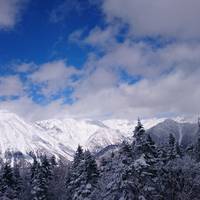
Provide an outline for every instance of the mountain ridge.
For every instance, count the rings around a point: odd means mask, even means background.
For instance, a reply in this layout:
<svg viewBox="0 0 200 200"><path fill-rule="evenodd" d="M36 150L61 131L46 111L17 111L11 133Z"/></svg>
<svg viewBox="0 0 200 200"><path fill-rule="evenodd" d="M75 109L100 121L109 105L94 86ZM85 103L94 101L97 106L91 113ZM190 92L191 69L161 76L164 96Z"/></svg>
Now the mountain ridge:
<svg viewBox="0 0 200 200"><path fill-rule="evenodd" d="M71 160L74 152L79 144L83 146L85 149L89 149L92 151L98 151L103 148L109 145L113 145L122 142L126 138L132 137L133 133L137 120L112 119L106 120L78 119L69 118L57 119L53 119L38 121L34 123L30 123L21 118L17 115L8 111L0 110L0 152L2 157L5 155L7 151L16 152L20 152L23 154L27 154L28 152L39 153L44 153L48 154L53 155ZM165 119L158 119L154 119L144 120L142 121L146 129L150 128L161 122L162 123Z"/></svg>

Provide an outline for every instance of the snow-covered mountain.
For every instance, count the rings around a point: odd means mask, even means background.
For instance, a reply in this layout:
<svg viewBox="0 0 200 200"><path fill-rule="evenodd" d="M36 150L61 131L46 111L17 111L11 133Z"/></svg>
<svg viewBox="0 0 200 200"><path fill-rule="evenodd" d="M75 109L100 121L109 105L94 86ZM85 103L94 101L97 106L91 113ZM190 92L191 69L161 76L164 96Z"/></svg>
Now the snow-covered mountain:
<svg viewBox="0 0 200 200"><path fill-rule="evenodd" d="M148 133L150 133L155 141L158 143L162 144L168 142L169 134L171 134L175 136L177 142L182 145L186 147L188 144L192 144L197 138L200 133L200 129L197 123L191 123L185 122L181 120L181 122L170 119L167 119L153 127L148 130Z"/></svg>
<svg viewBox="0 0 200 200"><path fill-rule="evenodd" d="M2 156L3 156L9 151L14 153L16 152L20 152L25 155L29 152L31 152L35 153L39 152L43 153L43 152L67 157L67 158L72 156L73 152L72 150L65 151L61 148L60 147L60 143L54 138L50 136L49 136L48 132L39 129L35 126L26 122L15 114L11 113L7 111L0 111L0 151Z"/></svg>
<svg viewBox="0 0 200 200"><path fill-rule="evenodd" d="M38 121L34 123L29 123L24 120L15 114L8 111L0 110L0 153L2 157L8 152L19 152L25 155L29 152L38 153L44 153L61 157L71 160L74 152L79 144L85 148L90 150L95 151L112 144L116 144L127 138L131 137L135 126L138 121L134 121L115 119L105 120L101 121L88 119L72 119L68 118L60 119L53 119L41 121ZM152 119L150 120L144 120L143 123L147 130L165 119Z"/></svg>

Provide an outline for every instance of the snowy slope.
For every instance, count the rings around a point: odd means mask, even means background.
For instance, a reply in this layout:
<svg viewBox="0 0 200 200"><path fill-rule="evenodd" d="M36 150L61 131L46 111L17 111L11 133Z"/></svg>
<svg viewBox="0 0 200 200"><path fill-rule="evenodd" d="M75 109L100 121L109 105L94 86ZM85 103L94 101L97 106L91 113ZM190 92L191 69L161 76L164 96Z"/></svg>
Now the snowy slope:
<svg viewBox="0 0 200 200"><path fill-rule="evenodd" d="M1 155L6 155L4 154L8 151L15 152L20 152L24 154L26 154L29 152L35 152L33 153L39 152L44 153L42 152L49 153L55 155L63 156L68 157L66 158L71 157L70 152L69 150L69 155L64 152L59 146L59 142L52 137L49 137L48 133L39 129L35 126L27 123L16 115L7 111L0 111L0 149Z"/></svg>
<svg viewBox="0 0 200 200"><path fill-rule="evenodd" d="M131 137L135 126L138 121L134 121L115 119L101 121L86 119L79 120L77 119L52 119L43 121L39 121L32 124L25 121L15 114L8 111L0 110L0 150L1 156L5 155L7 151L16 152L20 152L26 155L29 151L36 153L46 153L51 155L55 155L59 157L63 157L69 160L72 158L74 152L79 144L88 149L93 150L97 150L108 145L115 144L121 142L124 138ZM162 120L154 119L143 121L146 128L152 127L156 124Z"/></svg>
<svg viewBox="0 0 200 200"><path fill-rule="evenodd" d="M175 136L177 142L182 145L185 146L194 142L195 141L198 134L199 128L197 124L185 122L185 121L180 120L181 122L170 119L168 119L164 121L149 129L148 131L153 137L153 138L156 142L161 144L164 143L168 142L169 134L171 134Z"/></svg>

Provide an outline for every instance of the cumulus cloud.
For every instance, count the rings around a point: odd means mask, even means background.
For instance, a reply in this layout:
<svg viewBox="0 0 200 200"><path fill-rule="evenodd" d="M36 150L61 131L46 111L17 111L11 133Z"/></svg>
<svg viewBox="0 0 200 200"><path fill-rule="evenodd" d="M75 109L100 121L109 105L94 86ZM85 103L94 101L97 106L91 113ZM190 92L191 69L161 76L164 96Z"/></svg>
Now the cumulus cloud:
<svg viewBox="0 0 200 200"><path fill-rule="evenodd" d="M74 94L79 100L69 108L70 112L74 114L77 113L82 116L97 117L114 117L135 118L139 116L148 117L178 115L197 115L200 111L200 107L198 101L200 97L200 90L198 86L200 83L199 79L200 73L200 46L196 44L181 43L171 44L162 48L153 49L145 43L131 44L125 42L110 50L102 57L93 59L88 61L87 65L95 70L88 74L86 78L80 81L80 86L78 84ZM133 84L129 84L124 80L120 83L120 75L118 72L119 67L127 71L129 75L140 75L142 79Z"/></svg>
<svg viewBox="0 0 200 200"><path fill-rule="evenodd" d="M161 74L166 73L176 68L183 68L187 69L188 73L194 69L199 68L200 62L200 45L198 44L178 43L166 45L166 46L162 48L154 49L150 46L143 42L137 43L126 42L119 45L105 53L105 55L96 60L95 64L99 67L101 66L105 66L108 68L116 68L120 67L125 69L129 73L133 75L139 75L143 77L148 77L150 78L158 76Z"/></svg>
<svg viewBox="0 0 200 200"><path fill-rule="evenodd" d="M28 1L29 0L0 0L0 29L9 29L14 27L16 23L20 20L21 15L21 11L22 11L25 5Z"/></svg>
<svg viewBox="0 0 200 200"><path fill-rule="evenodd" d="M76 100L70 104L63 104L64 100L62 94L60 99L50 102L46 105L40 105L34 102L31 97L24 93L24 86L16 76L6 77L8 78L0 77L0 90L3 95L23 94L20 98L6 101L0 103L0 108L7 108L32 120L53 117L69 116L74 117L107 118L129 118L133 119L139 116L146 118L159 116L188 115L196 115L200 113L200 90L198 86L200 85L200 44L198 41L200 33L200 29L197 21L200 16L199 12L200 4L198 0L168 0L170 1L158 0L151 1L143 0L105 0L102 5L103 12L106 14L106 27L94 27L85 38L83 31L79 30L71 34L69 40L84 44L97 48L88 55L88 59L81 70L77 70L74 66L70 66L63 60L52 61L38 66L34 64L24 64L17 68L17 72L27 74L27 82L23 84L28 88L29 84L40 86L41 92L46 98L69 87L73 88L72 98ZM154 47L145 40L138 40L138 36L159 36L176 38L176 40L158 47ZM139 79L131 83L121 76L121 70L131 77L139 77ZM117 40L121 33L121 29L126 24L130 25L122 41ZM101 50L100 54L95 50Z"/></svg>
<svg viewBox="0 0 200 200"><path fill-rule="evenodd" d="M20 97L22 98L12 100L8 99L7 101L0 102L0 109L4 109L8 110L17 114L21 117L31 122L35 122L34 121L47 119L55 117L57 118L65 116L67 117L67 106L62 104L62 99L53 101L47 105L41 105L34 102L31 98L27 96Z"/></svg>
<svg viewBox="0 0 200 200"><path fill-rule="evenodd" d="M108 21L112 21L114 19L119 19L123 22L129 24L133 34L140 36L157 36L174 37L180 39L199 39L200 29L198 20L200 17L200 1L196 0L159 0L151 0L153 1L145 0L103 0L103 10L107 16Z"/></svg>
<svg viewBox="0 0 200 200"><path fill-rule="evenodd" d="M118 26L108 26L108 27L104 29L97 27L96 27L90 31L89 35L85 38L83 42L86 44L88 44L95 47L107 47L107 48L115 43L115 36L117 35L119 28Z"/></svg>
<svg viewBox="0 0 200 200"><path fill-rule="evenodd" d="M87 116L91 117L104 118L108 117L127 118L133 119L139 116L146 118L152 117L180 115L186 116L193 115L197 115L200 111L200 106L198 100L200 97L200 90L196 86L200 84L199 78L200 72L199 70L195 71L189 75L182 69L178 69L173 72L158 78L154 80L152 79L144 79L135 84L131 85L124 83L119 85L118 87L113 84L112 87L104 87L100 88L94 92L89 92L85 95L83 94L77 103L71 106L69 110L73 115L77 114L83 117Z"/></svg>
<svg viewBox="0 0 200 200"><path fill-rule="evenodd" d="M22 63L20 64L15 64L11 67L13 67L15 72L22 73L29 73L35 71L37 69L37 65L33 63Z"/></svg>
<svg viewBox="0 0 200 200"><path fill-rule="evenodd" d="M60 117L67 116L75 117L104 118L128 118L133 119L139 116L146 118L158 116L186 115L197 115L200 111L200 106L198 101L200 98L200 90L198 86L200 83L200 45L196 44L180 43L171 44L155 50L143 42L135 44L126 41L125 43L119 44L105 53L104 56L98 57L94 56L89 59L81 71L69 66L62 60L46 63L38 67L35 71L28 74L28 82L30 81L34 84L42 85L42 92L48 98L49 95L54 94L59 90L64 89L70 85L74 90L72 97L77 100L71 104L64 104L64 98L52 101L46 105L40 105L33 101L31 97L24 93L23 88L24 86L16 76L5 77L1 77L0 86L1 95L5 95L24 94L18 99L5 101L0 103L0 108L6 108L23 116L31 120L44 119L52 117ZM119 68L125 70L130 76L138 75L142 77L135 83L131 84L120 78ZM81 74L79 80L74 84L71 78L75 74Z"/></svg>
<svg viewBox="0 0 200 200"><path fill-rule="evenodd" d="M37 70L29 76L29 79L33 84L40 85L42 89L42 94L46 96L53 95L51 94L56 94L57 92L73 85L73 76L79 74L79 71L72 66L67 66L64 60L58 60L56 61L55 61L43 64L44 65L39 66L39 69Z"/></svg>
<svg viewBox="0 0 200 200"><path fill-rule="evenodd" d="M4 77L0 77L0 96L6 97L15 96L21 96L23 93L23 85L20 79L18 78L20 77L14 76L8 76Z"/></svg>

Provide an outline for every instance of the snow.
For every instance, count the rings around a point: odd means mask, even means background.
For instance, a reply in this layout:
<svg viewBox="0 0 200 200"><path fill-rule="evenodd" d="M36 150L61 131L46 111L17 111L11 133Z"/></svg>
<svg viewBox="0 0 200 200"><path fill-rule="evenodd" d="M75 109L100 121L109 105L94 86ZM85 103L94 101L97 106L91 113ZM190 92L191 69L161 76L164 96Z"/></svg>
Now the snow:
<svg viewBox="0 0 200 200"><path fill-rule="evenodd" d="M84 148L92 150L112 144L118 143L128 137L132 136L133 132L135 126L137 121L126 120L122 119L99 120L83 119L74 119L70 118L56 119L51 119L42 121L38 121L34 123L27 122L15 114L5 110L0 110L0 148L1 156L4 156L7 150L14 152L19 151L26 155L29 151L35 152L48 153L51 155L55 155L57 158L61 156L71 160L74 152L79 144L83 146ZM149 120L143 120L145 128L150 128L162 120L160 119L153 119Z"/></svg>
<svg viewBox="0 0 200 200"><path fill-rule="evenodd" d="M179 123L178 127L179 135L179 141L178 142L180 146L182 141L183 136L182 131L182 127Z"/></svg>
<svg viewBox="0 0 200 200"><path fill-rule="evenodd" d="M141 167L142 166L147 166L147 164L145 160L143 153L140 158L136 160L135 159L134 166L136 169L137 169Z"/></svg>

